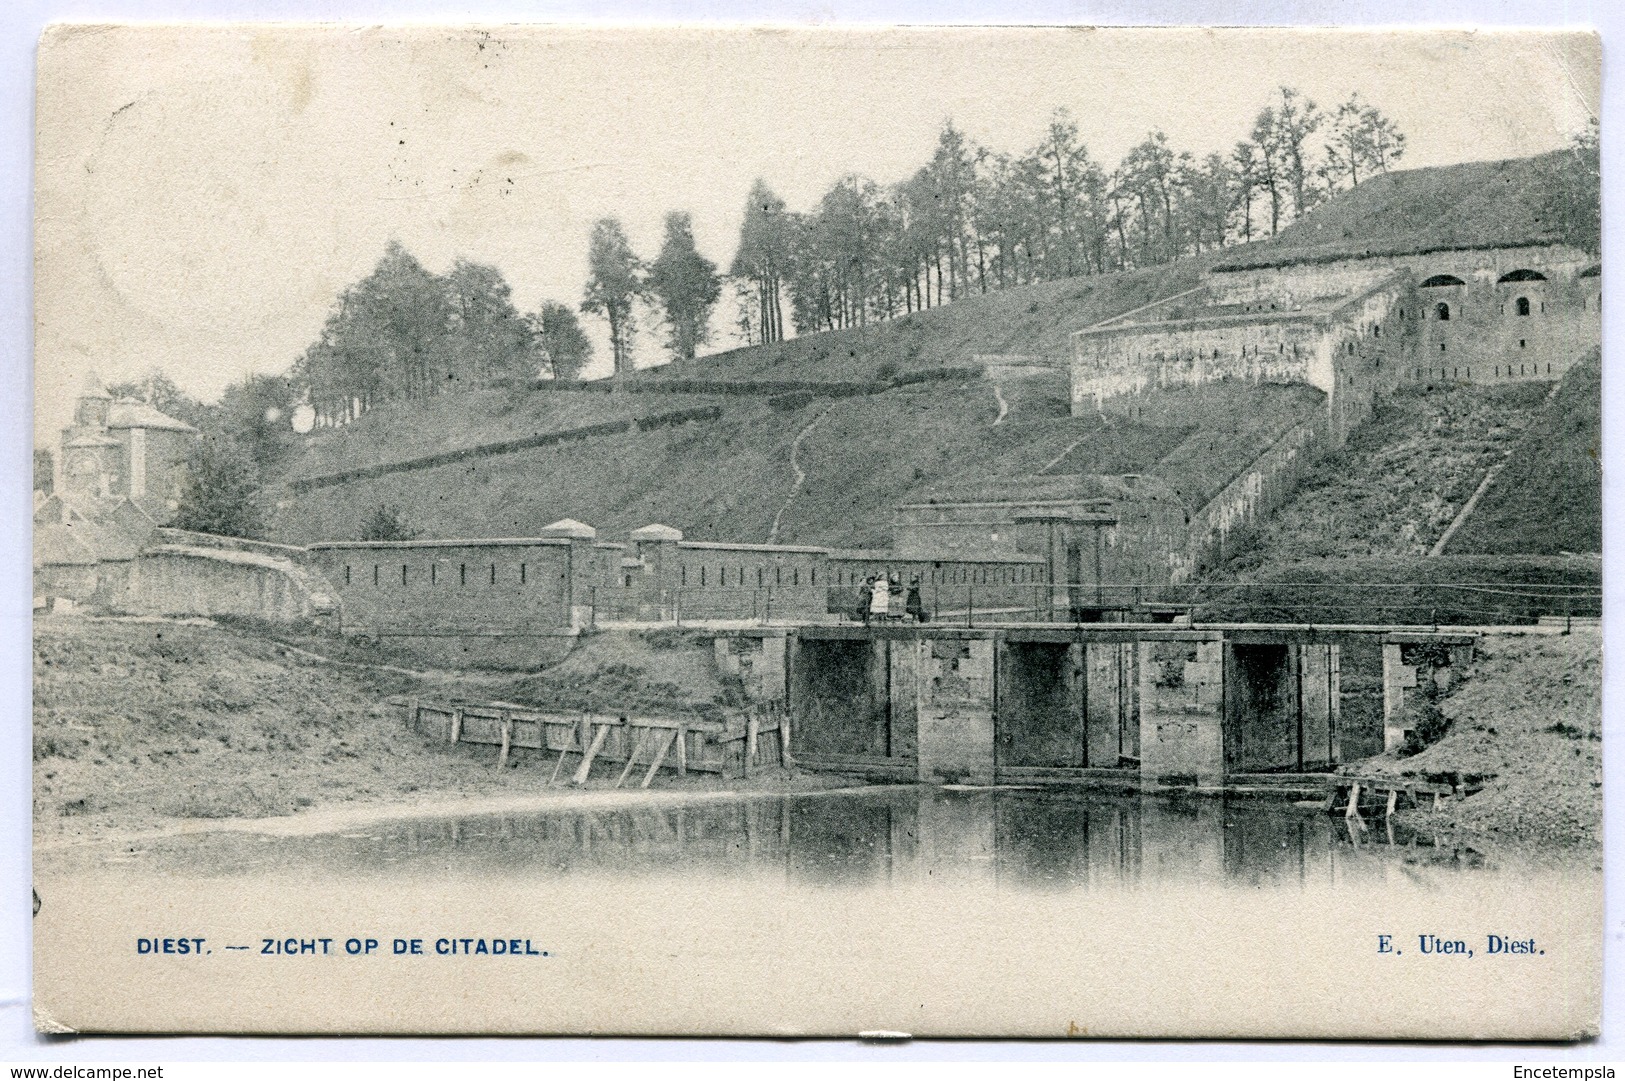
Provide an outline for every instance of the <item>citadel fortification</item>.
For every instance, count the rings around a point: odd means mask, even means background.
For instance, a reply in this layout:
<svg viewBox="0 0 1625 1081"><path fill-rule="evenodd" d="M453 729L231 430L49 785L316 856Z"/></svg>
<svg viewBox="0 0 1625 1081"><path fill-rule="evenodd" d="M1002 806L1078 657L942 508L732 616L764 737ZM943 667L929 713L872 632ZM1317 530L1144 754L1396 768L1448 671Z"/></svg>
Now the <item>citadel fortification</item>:
<svg viewBox="0 0 1625 1081"><path fill-rule="evenodd" d="M1065 379L1073 416L1159 420L1237 387L1277 384L1316 392L1316 404L1250 460L1227 462L1229 480L1198 499L1156 476L1042 472L930 487L896 508L890 549L856 551L801 545L691 539L659 523L632 531L623 543L601 542L592 526L566 519L535 530L530 537L379 542L333 541L300 547L232 541L166 530L193 430L139 402L115 402L92 380L60 445L55 495L36 504L35 594L120 610L324 619L352 632L488 650L619 621L819 619L841 611L845 593L879 572L918 586L929 609L959 616L999 612L1018 618L1088 618L1088 611L1141 603L1161 584L1185 582L1228 553L1233 537L1290 497L1305 467L1368 418L1377 399L1400 388L1556 380L1601 340L1598 266L1582 252L1551 242L1266 263L1267 252L1217 264L1198 287L1075 332L1065 367L1043 357L974 357L990 380Z"/></svg>

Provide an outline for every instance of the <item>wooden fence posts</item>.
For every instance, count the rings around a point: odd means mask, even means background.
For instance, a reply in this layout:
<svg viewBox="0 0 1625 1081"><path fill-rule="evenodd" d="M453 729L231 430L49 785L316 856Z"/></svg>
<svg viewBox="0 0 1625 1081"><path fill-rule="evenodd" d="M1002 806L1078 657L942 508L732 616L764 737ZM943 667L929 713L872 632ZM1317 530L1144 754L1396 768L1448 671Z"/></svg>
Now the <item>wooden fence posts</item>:
<svg viewBox="0 0 1625 1081"><path fill-rule="evenodd" d="M615 786L625 786L635 768L645 770L639 786L648 788L662 768L684 778L692 771L729 776L752 776L764 762L790 766L790 719L781 701L759 703L724 718L598 717L585 713L561 716L506 702L437 701L403 697L390 700L404 712L405 726L437 740L493 746L497 769L513 766L520 749L558 755L545 784L585 785L597 760L609 759L621 767ZM777 747L763 744L763 737L777 737Z"/></svg>

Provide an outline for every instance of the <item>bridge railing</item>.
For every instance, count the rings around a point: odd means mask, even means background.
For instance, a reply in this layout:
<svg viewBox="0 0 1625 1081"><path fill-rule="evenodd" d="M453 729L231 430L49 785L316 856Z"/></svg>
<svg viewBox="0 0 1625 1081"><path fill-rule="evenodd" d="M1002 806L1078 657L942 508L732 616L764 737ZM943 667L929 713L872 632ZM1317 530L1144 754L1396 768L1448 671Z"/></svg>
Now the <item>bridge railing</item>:
<svg viewBox="0 0 1625 1081"><path fill-rule="evenodd" d="M776 623L894 621L973 626L997 623L1194 622L1270 622L1429 625L1484 625L1533 623L1542 618L1593 619L1601 616L1601 589L1591 582L1268 582L1214 581L1182 584L1114 583L921 583L888 596L884 617L873 610L869 590L861 586L684 587L659 592L633 587L593 587L590 600L593 624L620 622L660 623L711 622Z"/></svg>

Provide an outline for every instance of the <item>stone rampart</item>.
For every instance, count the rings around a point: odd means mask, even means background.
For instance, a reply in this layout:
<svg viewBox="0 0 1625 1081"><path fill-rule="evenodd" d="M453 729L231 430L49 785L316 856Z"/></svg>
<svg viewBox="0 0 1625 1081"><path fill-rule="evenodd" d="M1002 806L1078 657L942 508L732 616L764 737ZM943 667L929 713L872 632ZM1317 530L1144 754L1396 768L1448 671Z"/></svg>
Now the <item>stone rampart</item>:
<svg viewBox="0 0 1625 1081"><path fill-rule="evenodd" d="M145 548L122 575L107 579L97 602L111 609L141 614L180 616L242 616L282 622L326 622L336 618L340 602L326 579L287 558L255 552L159 543Z"/></svg>

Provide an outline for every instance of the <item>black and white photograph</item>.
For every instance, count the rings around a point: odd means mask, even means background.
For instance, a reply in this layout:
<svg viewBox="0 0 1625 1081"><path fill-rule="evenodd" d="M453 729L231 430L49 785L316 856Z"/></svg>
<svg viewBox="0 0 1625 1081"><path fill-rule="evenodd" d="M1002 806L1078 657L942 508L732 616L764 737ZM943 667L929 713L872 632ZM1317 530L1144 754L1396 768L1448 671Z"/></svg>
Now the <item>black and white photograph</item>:
<svg viewBox="0 0 1625 1081"><path fill-rule="evenodd" d="M33 1024L41 1034L804 1036L1582 1041L1600 1033L1603 983L1601 39L1583 30L59 23L39 41L34 156L32 631Z"/></svg>

